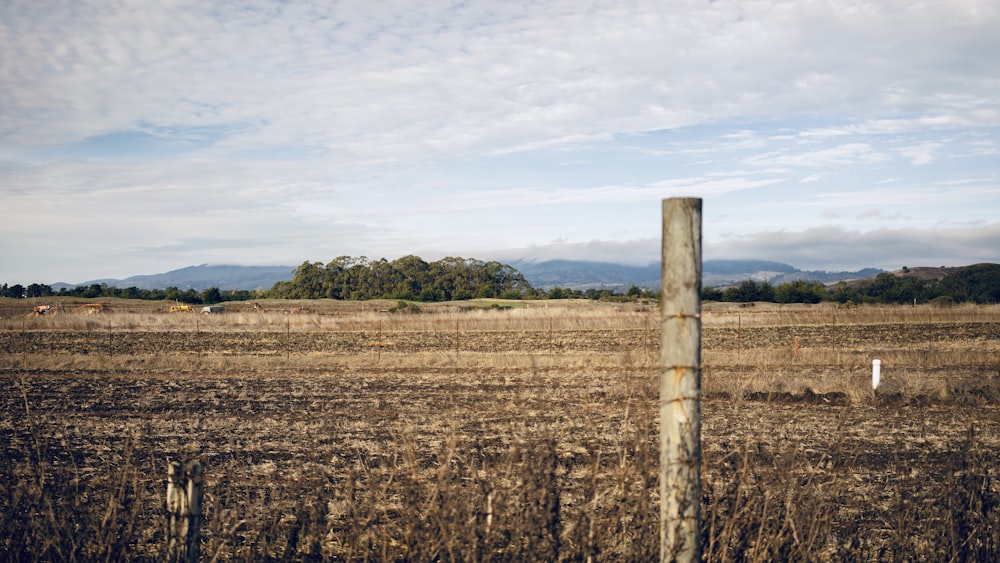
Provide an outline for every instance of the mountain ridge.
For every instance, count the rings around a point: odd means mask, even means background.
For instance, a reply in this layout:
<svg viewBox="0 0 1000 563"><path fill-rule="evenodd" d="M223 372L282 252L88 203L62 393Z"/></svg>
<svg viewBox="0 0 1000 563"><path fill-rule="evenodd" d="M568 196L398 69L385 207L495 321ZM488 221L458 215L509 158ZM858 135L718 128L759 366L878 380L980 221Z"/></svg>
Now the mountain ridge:
<svg viewBox="0 0 1000 563"><path fill-rule="evenodd" d="M58 289L64 286L68 288L93 285L106 285L121 288L134 287L148 290L175 287L182 290L193 289L199 291L213 287L223 290L246 289L244 290L269 289L279 281L288 281L293 278L295 266L262 266L222 265L201 264L189 266L157 274L136 275L121 279L113 279L109 278L86 281L78 284L53 284L53 288Z"/></svg>
<svg viewBox="0 0 1000 563"><path fill-rule="evenodd" d="M158 274L135 275L122 279L98 279L75 284L53 284L54 289L94 285L104 285L122 288L133 287L152 290L173 287L183 290L192 289L199 291L214 287L224 290L242 289L246 290L269 289L278 281L289 281L294 277L295 266L254 266L201 264L181 268ZM543 261L509 261L509 265L520 271L532 286L547 290L557 286L569 289L584 290L593 288L624 291L633 285L643 288L658 289L660 285L660 264L655 262L644 266L637 266L617 263L558 259ZM703 285L710 287L723 287L740 283L745 280L766 281L775 285L795 280L816 281L828 284L872 277L884 271L873 267L851 272L804 271L786 263L761 260L704 260L702 267Z"/></svg>
<svg viewBox="0 0 1000 563"><path fill-rule="evenodd" d="M575 290L598 289L626 289L633 285L641 288L660 289L660 263L654 263L644 266L634 266L612 263L564 260L550 260L542 262L515 261L509 264L521 272L533 286L543 289L550 289L557 286ZM804 271L786 263L763 260L735 260L713 259L704 261L702 265L702 282L704 286L723 287L740 283L747 280L777 284L799 280L828 284L872 277L884 271L876 268L867 268L855 271Z"/></svg>

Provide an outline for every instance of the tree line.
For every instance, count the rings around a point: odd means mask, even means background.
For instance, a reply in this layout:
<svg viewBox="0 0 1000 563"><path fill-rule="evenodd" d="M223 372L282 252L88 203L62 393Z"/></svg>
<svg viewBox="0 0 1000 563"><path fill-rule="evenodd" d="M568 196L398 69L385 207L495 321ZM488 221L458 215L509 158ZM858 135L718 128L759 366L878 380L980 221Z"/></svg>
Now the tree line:
<svg viewBox="0 0 1000 563"><path fill-rule="evenodd" d="M191 304L206 304L267 298L280 299L308 299L327 298L343 300L389 299L425 302L463 300L475 298L533 299L580 299L626 301L659 299L659 292L632 285L624 294L607 288L580 290L556 287L545 290L533 288L519 271L506 264L450 257L434 262L427 262L413 255L392 261L342 256L328 263L305 262L296 269L292 280L277 283L268 290L221 290L215 287L199 291L169 287L164 289L114 288L101 283L54 290L49 285L0 285L0 297L23 298L62 296L90 298L115 297L130 299L165 300ZM841 282L833 286L800 280L773 285L766 281L747 280L726 288L704 287L701 296L704 301L742 302L817 303L821 302L902 304L925 303L1000 303L1000 264L980 264L959 269L938 280L923 280L916 277L882 273L869 280L853 283Z"/></svg>
<svg viewBox="0 0 1000 563"><path fill-rule="evenodd" d="M765 281L747 280L737 285L722 289L707 287L702 290L702 300L737 302L818 303L824 301L847 303L912 304L931 303L943 304L954 303L972 303L983 304L1000 303L1000 264L979 264L962 268L937 280L927 280L912 276L899 276L888 273L881 273L871 279L855 283L840 282L829 287L819 282L810 282L799 280L774 286Z"/></svg>
<svg viewBox="0 0 1000 563"><path fill-rule="evenodd" d="M521 273L511 266L494 261L485 262L480 260L451 257L432 262L410 255L391 261L384 259L370 260L366 257L341 256L326 264L306 261L296 269L292 280L275 284L266 294L272 298L310 299L323 298L356 300L379 299L411 300L427 302L465 300L475 298L493 298L520 299L532 294L534 290Z"/></svg>
<svg viewBox="0 0 1000 563"><path fill-rule="evenodd" d="M169 287L165 289L143 289L133 286L125 288L119 288L105 284L93 284L60 289L56 292L51 286L44 284L32 284L25 286L18 284L9 285L5 283L0 286L0 297L21 298L54 297L109 298L174 301L189 304L212 304L224 301L245 301L260 297L261 293L244 290L220 290L217 286L199 291L190 288L183 290L176 287Z"/></svg>

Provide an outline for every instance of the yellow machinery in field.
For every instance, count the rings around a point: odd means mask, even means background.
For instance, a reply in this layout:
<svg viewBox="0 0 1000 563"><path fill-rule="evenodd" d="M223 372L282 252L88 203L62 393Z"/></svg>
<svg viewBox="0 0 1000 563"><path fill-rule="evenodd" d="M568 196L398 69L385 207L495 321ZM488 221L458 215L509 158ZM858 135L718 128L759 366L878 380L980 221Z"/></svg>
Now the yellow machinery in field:
<svg viewBox="0 0 1000 563"><path fill-rule="evenodd" d="M170 313L183 312L193 312L192 306L188 305L174 305L170 306Z"/></svg>
<svg viewBox="0 0 1000 563"><path fill-rule="evenodd" d="M38 305L33 307L33 311L30 315L36 316L51 315L49 316L56 314L51 305Z"/></svg>
<svg viewBox="0 0 1000 563"><path fill-rule="evenodd" d="M85 313L89 315L101 313L109 311L109 307L103 303L88 303L79 306L73 309L73 312L81 312Z"/></svg>

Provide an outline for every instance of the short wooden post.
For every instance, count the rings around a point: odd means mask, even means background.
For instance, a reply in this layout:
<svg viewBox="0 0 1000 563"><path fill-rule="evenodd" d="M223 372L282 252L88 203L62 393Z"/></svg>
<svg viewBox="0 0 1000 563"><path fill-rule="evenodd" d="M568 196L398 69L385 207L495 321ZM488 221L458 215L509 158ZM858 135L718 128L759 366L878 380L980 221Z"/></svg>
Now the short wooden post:
<svg viewBox="0 0 1000 563"><path fill-rule="evenodd" d="M167 527L167 560L172 563L196 563L200 557L200 531L202 520L202 487L204 468L198 460L192 460L182 464L178 462L170 462L168 466L168 477L166 499Z"/></svg>
<svg viewBox="0 0 1000 563"><path fill-rule="evenodd" d="M701 561L702 550L700 545L701 489L700 473L701 459L700 435L701 371L701 198L673 198L663 200L663 213L661 313L660 439L660 561Z"/></svg>
<svg viewBox="0 0 1000 563"><path fill-rule="evenodd" d="M548 342L549 354L552 355L554 354L553 339L553 330L552 319L550 316L548 319Z"/></svg>

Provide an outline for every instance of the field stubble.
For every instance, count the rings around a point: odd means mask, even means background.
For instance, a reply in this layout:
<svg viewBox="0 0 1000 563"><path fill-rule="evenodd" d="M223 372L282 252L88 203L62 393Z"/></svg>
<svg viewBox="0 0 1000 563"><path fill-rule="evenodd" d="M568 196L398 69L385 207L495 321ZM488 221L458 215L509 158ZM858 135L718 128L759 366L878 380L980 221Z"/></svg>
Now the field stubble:
<svg viewBox="0 0 1000 563"><path fill-rule="evenodd" d="M162 555L164 471L168 459L198 458L207 466L204 553L222 560L300 559L367 560L648 560L658 553L657 470L657 321L650 307L477 310L440 309L403 317L370 311L326 311L314 303L311 313L205 316L118 312L110 317L7 318L0 336L4 453L0 474L0 554L23 560L157 559ZM1000 535L1000 315L997 308L931 308L706 307L703 323L703 542L708 560L921 560L997 558ZM870 392L870 361L884 360L883 390Z"/></svg>

